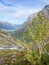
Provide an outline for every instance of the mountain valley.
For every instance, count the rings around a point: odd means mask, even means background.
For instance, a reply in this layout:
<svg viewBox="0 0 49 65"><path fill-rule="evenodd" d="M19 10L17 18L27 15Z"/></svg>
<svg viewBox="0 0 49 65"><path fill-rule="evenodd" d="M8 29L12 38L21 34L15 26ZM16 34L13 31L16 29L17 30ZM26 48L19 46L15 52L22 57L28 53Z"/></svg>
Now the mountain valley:
<svg viewBox="0 0 49 65"><path fill-rule="evenodd" d="M25 22L24 23L24 24L16 26L18 25L15 25L13 29L13 26L12 25L8 23L8 24L4 22L3 24L1 21L0 26L0 65L49 65L49 5L46 5L42 10L37 13L35 13L28 17L27 21ZM17 26L17 29L15 29L16 28ZM11 30L13 30L14 28L14 31ZM10 31L7 31L8 30Z"/></svg>

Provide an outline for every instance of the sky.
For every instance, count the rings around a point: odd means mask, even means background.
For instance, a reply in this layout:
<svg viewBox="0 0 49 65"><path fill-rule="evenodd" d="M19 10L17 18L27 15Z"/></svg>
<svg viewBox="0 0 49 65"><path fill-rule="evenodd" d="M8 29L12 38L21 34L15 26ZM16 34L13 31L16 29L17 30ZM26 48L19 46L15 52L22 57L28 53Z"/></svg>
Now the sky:
<svg viewBox="0 0 49 65"><path fill-rule="evenodd" d="M0 21L8 22L14 24L23 24L27 19L29 15L30 17L30 15L39 11L46 5L49 4L49 0L0 0Z"/></svg>

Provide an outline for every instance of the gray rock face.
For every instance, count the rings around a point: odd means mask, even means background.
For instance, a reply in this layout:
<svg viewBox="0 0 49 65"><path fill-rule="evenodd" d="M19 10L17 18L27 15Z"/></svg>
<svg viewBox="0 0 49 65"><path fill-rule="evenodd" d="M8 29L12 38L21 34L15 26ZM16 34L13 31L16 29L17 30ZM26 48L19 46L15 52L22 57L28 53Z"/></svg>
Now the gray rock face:
<svg viewBox="0 0 49 65"><path fill-rule="evenodd" d="M45 17L49 19L49 5L46 5L42 10L41 12L43 12L45 16Z"/></svg>

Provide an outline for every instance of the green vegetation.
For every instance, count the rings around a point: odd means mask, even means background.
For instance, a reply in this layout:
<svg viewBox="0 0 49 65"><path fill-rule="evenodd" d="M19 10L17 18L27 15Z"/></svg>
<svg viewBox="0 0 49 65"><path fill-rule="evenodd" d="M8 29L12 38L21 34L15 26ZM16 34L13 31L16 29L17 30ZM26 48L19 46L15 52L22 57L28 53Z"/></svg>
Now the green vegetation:
<svg viewBox="0 0 49 65"><path fill-rule="evenodd" d="M25 33L23 33L22 38L20 40L24 42L28 45L29 49L28 47L27 52L25 56L29 63L30 61L31 65L49 65L49 64L48 60L49 62L49 60L47 56L49 56L48 53L49 55L49 50L48 52L49 46L49 20L45 18L43 13L38 13L37 17L34 17L33 21L31 25L27 27L27 29ZM46 54L47 53L47 55L43 55ZM42 58L43 58L43 60L41 60ZM44 60L44 59L48 59L46 60ZM47 63L47 62L48 62L48 63Z"/></svg>

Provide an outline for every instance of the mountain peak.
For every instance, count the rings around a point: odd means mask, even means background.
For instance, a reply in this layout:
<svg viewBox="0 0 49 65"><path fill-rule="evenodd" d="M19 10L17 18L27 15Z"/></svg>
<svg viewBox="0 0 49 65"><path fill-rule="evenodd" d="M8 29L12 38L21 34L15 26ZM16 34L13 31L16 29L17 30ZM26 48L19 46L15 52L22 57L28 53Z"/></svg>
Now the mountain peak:
<svg viewBox="0 0 49 65"><path fill-rule="evenodd" d="M49 19L49 5L46 5L42 10L41 12L43 12L46 18Z"/></svg>
<svg viewBox="0 0 49 65"><path fill-rule="evenodd" d="M49 8L49 5L46 5L45 8Z"/></svg>

